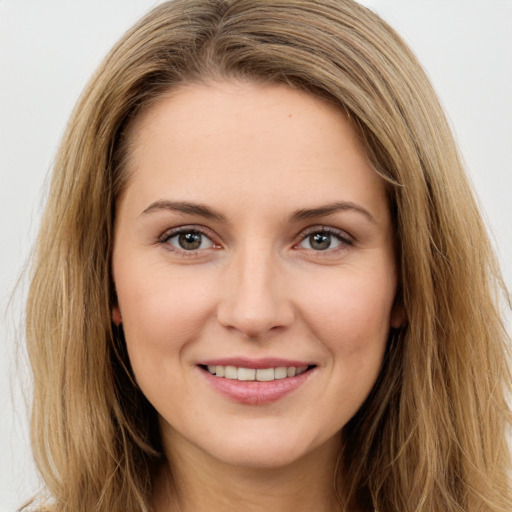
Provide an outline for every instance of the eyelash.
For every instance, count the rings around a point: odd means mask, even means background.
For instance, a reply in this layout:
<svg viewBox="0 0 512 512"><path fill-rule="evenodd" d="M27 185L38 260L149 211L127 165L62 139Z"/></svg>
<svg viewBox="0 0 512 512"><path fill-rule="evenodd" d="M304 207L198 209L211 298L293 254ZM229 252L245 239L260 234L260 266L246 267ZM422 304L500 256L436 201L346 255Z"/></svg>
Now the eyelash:
<svg viewBox="0 0 512 512"><path fill-rule="evenodd" d="M295 246L303 242L312 235L317 234L328 235L333 237L340 242L340 246L335 248L328 248L323 251L321 250L313 251L317 253L328 252L332 253L334 251L342 250L347 248L347 246L354 246L354 240L345 232L341 230L334 228L326 226L314 226L309 228L303 233L300 241Z"/></svg>
<svg viewBox="0 0 512 512"><path fill-rule="evenodd" d="M174 228L166 231L158 237L158 243L164 246L167 250L180 253L186 257L197 257L204 249L197 249L187 250L174 247L169 244L169 240L181 234L198 234L205 237L213 244L213 248L221 246L213 241L211 236L206 231L197 226L183 226L178 228ZM301 233L301 238L298 242L294 244L294 248L305 241L312 235L317 234L328 235L334 237L341 245L334 248L329 248L322 250L306 249L318 253L330 253L341 250L354 245L353 239L343 231L335 228L324 226L314 226L309 228Z"/></svg>
<svg viewBox="0 0 512 512"><path fill-rule="evenodd" d="M158 243L164 246L167 250L178 253L186 257L197 257L202 250L186 250L171 246L169 242L172 238L176 237L182 234L198 234L210 240L214 247L220 247L212 240L212 236L198 226L183 226L178 228L174 228L166 231L158 238Z"/></svg>

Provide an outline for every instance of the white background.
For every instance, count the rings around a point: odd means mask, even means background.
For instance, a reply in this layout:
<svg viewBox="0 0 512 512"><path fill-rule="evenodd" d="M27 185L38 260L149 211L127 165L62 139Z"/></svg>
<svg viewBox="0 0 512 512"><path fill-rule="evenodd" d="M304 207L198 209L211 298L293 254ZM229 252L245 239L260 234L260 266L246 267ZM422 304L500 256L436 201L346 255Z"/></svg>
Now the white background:
<svg viewBox="0 0 512 512"><path fill-rule="evenodd" d="M38 486L28 447L27 410L19 387L28 380L24 363L15 357L16 346L23 343L18 330L22 315L23 285L9 309L8 301L34 238L41 209L41 191L69 114L85 82L111 46L133 22L158 2L151 0L0 0L0 512L14 511ZM444 104L460 145L495 241L509 288L512 286L512 0L364 0L364 4L374 8L404 36L425 66Z"/></svg>

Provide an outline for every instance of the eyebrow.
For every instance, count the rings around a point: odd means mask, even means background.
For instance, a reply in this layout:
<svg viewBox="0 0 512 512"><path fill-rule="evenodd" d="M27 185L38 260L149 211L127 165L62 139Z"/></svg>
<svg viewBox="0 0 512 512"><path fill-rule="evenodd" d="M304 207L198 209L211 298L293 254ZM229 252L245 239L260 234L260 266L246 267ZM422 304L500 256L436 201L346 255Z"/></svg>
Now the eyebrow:
<svg viewBox="0 0 512 512"><path fill-rule="evenodd" d="M223 214L216 210L203 204L181 201L158 200L146 208L141 215L149 214L158 211L170 211L179 213L197 215L209 219L225 222L226 218ZM289 218L289 223L295 223L300 221L334 214L340 211L352 211L361 214L374 224L378 223L370 212L358 204L347 201L339 201L318 207L307 209L299 209L292 213Z"/></svg>
<svg viewBox="0 0 512 512"><path fill-rule="evenodd" d="M359 204L347 201L340 201L309 209L301 209L294 212L290 217L290 222L295 222L308 219L313 218L331 215L340 211L352 211L361 214L374 224L377 224L377 222L370 212L361 206Z"/></svg>
<svg viewBox="0 0 512 512"><path fill-rule="evenodd" d="M182 201L158 200L146 208L141 215L144 215L158 211L170 211L180 213L196 215L209 219L221 221L226 221L225 215L205 205Z"/></svg>

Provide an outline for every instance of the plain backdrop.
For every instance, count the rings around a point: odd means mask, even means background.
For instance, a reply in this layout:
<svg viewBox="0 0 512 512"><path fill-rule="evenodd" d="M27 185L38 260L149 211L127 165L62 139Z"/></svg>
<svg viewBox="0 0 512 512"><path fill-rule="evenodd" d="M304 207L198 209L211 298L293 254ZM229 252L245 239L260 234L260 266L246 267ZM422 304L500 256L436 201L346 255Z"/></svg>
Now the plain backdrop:
<svg viewBox="0 0 512 512"><path fill-rule="evenodd" d="M13 511L38 488L38 482L28 446L27 411L21 387L29 394L28 375L23 356L16 358L16 346L24 343L19 327L22 319L24 289L23 280L9 308L9 298L20 274L35 236L42 206L42 190L69 114L86 81L111 46L131 24L159 1L147 0L0 0L0 512ZM364 4L376 10L400 32L420 58L441 98L458 140L499 254L509 288L512 282L512 0L363 0Z"/></svg>

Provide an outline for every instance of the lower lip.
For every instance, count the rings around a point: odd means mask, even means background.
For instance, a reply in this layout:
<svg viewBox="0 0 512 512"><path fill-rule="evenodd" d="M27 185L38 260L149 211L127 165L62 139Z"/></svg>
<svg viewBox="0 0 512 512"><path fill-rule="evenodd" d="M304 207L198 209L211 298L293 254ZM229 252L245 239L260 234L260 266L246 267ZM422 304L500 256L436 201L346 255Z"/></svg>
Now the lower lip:
<svg viewBox="0 0 512 512"><path fill-rule="evenodd" d="M298 376L264 382L254 381L241 381L214 376L205 370L199 368L200 371L214 389L231 400L242 404L251 405L261 405L275 402L296 390L306 382L314 372L314 368L307 371Z"/></svg>

